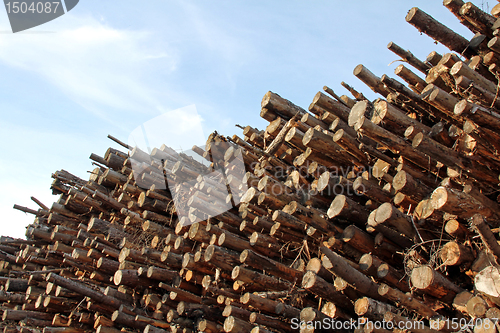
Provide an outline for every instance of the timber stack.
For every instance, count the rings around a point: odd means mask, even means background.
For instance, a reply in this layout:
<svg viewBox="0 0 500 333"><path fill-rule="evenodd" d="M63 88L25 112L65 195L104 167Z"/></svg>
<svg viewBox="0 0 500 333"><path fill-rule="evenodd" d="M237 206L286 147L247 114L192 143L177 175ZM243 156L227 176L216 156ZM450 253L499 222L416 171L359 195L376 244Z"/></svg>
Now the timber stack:
<svg viewBox="0 0 500 333"><path fill-rule="evenodd" d="M444 0L444 4L475 36L469 41L416 7L410 10L406 19L412 26L450 49L449 54L430 53L426 59L419 59L392 41L387 47L405 62L394 71L397 77L377 76L361 64L354 69L354 75L381 97L373 102L347 84L342 83L352 96L339 96L325 85L306 110L270 91L263 98L260 116L270 123L264 130L243 126L243 136L224 137L214 131L204 147L192 147L198 159L162 145L147 152L110 137L124 149L109 148L103 156L91 154L95 167L88 182L61 169L53 174L52 192L61 196L50 208L34 198L40 209L15 206L19 210L35 215L35 222L27 228L26 240L3 237L0 241L0 310L3 332L254 332L321 332L318 321L344 322L365 317L371 324L357 326L356 332L387 332L372 325L383 320L397 329L421 321L425 326L408 330L415 332L453 332L474 321L476 332L496 332L495 318L500 318L499 230L500 118L499 80L500 58L500 4L494 7L491 15L462 0Z"/></svg>

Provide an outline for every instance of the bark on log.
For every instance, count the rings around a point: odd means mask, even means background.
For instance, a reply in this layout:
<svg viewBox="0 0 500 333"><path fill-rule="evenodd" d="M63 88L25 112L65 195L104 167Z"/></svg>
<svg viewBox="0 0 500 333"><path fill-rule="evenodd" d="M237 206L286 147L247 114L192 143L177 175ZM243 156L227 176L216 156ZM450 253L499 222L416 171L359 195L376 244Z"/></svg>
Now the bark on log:
<svg viewBox="0 0 500 333"><path fill-rule="evenodd" d="M387 48L399 56L405 61L407 62L420 71L424 74L428 73L427 72L431 67L418 59L410 52L405 50L393 42L390 42L387 46Z"/></svg>
<svg viewBox="0 0 500 333"><path fill-rule="evenodd" d="M385 284L381 284L378 290L379 294L392 301L399 303L408 309L413 311L424 317L429 319L437 315L437 313L425 304L414 297L404 293L397 289L391 287Z"/></svg>
<svg viewBox="0 0 500 333"><path fill-rule="evenodd" d="M415 6L409 12L406 17L406 21L417 28L421 32L425 33L430 37L446 46L451 50L461 54L468 56L465 52L468 46L468 41L464 38L442 24Z"/></svg>
<svg viewBox="0 0 500 333"><path fill-rule="evenodd" d="M427 265L422 265L424 266L417 267L412 270L410 278L413 286L424 291L429 294L440 299L444 302L448 303L452 302L455 295L463 291L463 290L445 277Z"/></svg>
<svg viewBox="0 0 500 333"><path fill-rule="evenodd" d="M494 254L498 258L500 258L500 246L488 225L487 225L483 216L479 214L475 214L471 219L470 224L480 236L486 248Z"/></svg>
<svg viewBox="0 0 500 333"><path fill-rule="evenodd" d="M385 299L378 294L378 285L372 281L367 277L352 267L340 256L326 247L322 246L320 249L325 256L323 259L323 265L328 269L333 271L337 275L341 277L360 292L372 298L379 300Z"/></svg>

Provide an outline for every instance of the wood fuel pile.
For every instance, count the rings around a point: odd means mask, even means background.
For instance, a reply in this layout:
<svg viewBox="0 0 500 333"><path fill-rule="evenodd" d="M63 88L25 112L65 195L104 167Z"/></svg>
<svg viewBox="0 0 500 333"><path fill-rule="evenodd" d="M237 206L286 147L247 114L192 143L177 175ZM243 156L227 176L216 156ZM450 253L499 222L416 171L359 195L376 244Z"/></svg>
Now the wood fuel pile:
<svg viewBox="0 0 500 333"><path fill-rule="evenodd" d="M345 323L366 318L368 323L337 330L363 332L403 332L402 325L412 332L454 332L466 328L476 332L496 332L500 309L500 204L500 95L500 3L489 13L461 0L444 0L444 4L475 36L469 41L418 8L411 8L405 20L424 34L449 48L450 54L431 53L423 60L391 41L387 48L403 60L392 75L378 76L359 64L353 74L381 97L372 101L342 81L350 95L337 96L328 86L314 96L307 110L270 91L262 99L260 116L270 124L262 131L246 125L241 136L225 137L214 131L203 147L193 146L196 158L163 145L146 152L110 136L122 149L109 148L103 155L91 154L94 168L88 181L61 170L54 173L51 190L61 198L49 207L32 197L39 208L13 207L36 217L27 230L25 239L0 238L0 325L4 332L101 332L312 332L333 331L314 323Z"/></svg>

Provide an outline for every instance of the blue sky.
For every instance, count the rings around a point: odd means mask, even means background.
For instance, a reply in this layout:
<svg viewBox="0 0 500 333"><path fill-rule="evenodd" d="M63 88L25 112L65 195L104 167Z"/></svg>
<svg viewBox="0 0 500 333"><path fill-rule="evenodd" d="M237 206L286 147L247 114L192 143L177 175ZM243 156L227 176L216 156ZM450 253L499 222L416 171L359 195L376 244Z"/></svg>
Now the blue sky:
<svg viewBox="0 0 500 333"><path fill-rule="evenodd" d="M215 130L226 135L242 133L234 124L249 125L264 129L267 123L259 117L261 99L269 89L306 109L317 91L327 84L340 95L348 93L339 83L345 81L371 98L375 97L351 72L360 62L379 76L385 73L392 76L398 58L385 47L391 40L423 60L433 50L443 53L448 52L405 22L406 13L412 6L417 6L467 38L473 37L438 0L320 1L315 2L297 1L108 1L82 0L71 12L51 22L24 32L11 34L6 12L0 9L0 137L1 141L0 168L0 234L21 237L34 217L11 209L14 204L38 208L29 198L33 195L49 206L58 198L50 194L51 173L63 168L87 180L92 167L89 157L92 152L102 155L109 146L119 147L105 137L110 134L125 140L137 126L163 113L194 104L202 122L205 135ZM497 2L477 0L472 2L489 10Z"/></svg>

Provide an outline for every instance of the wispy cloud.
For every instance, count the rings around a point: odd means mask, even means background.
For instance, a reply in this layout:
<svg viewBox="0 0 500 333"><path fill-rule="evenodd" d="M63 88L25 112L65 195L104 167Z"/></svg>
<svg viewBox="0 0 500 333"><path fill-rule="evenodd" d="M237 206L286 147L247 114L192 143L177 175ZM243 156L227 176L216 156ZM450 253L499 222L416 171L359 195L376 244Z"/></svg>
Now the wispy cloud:
<svg viewBox="0 0 500 333"><path fill-rule="evenodd" d="M114 28L104 22L89 16L85 17L74 16L70 19L64 20L64 27L55 25L56 33L50 34L32 34L0 35L0 62L15 67L38 74L90 111L109 122L113 119L109 114L103 111L105 108L131 112L149 112L158 114L157 107L161 104L144 72L151 71L152 64L162 61L158 67L167 75L176 69L178 59L174 48L167 50L151 41L151 34L145 31L132 31Z"/></svg>

